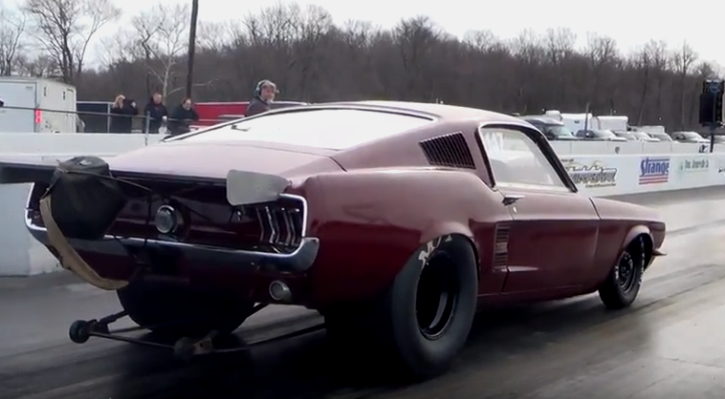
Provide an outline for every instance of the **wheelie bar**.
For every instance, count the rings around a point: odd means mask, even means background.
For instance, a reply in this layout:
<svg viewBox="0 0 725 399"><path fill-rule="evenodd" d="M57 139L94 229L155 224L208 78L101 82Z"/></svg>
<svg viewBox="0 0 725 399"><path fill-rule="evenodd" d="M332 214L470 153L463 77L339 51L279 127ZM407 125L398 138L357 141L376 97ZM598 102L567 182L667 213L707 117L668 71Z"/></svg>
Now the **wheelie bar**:
<svg viewBox="0 0 725 399"><path fill-rule="evenodd" d="M123 334L145 330L143 327L135 327L113 330L109 329L109 325L129 315L124 311L96 320L77 320L72 323L69 330L69 336L72 342L82 344L86 342L92 337L96 337L129 343L173 350L175 357L181 360L190 360L195 356L219 353L231 353L249 350L254 347L307 334L324 328L324 324L317 325L250 344L231 348L214 348L214 340L218 337L218 332L212 331L202 338L181 337L173 345L156 342L146 339L130 337ZM250 316L265 307L267 304L259 304L251 311Z"/></svg>

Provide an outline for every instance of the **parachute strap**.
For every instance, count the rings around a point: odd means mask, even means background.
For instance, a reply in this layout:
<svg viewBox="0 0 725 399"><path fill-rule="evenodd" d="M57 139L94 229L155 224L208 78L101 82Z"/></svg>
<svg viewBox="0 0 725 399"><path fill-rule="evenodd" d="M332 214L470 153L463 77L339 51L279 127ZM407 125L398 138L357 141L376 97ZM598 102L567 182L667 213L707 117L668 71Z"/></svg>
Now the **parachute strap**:
<svg viewBox="0 0 725 399"><path fill-rule="evenodd" d="M59 260L62 267L71 271L79 276L88 283L104 290L117 290L123 288L128 285L128 281L114 280L101 277L88 265L71 245L56 223L52 215L51 209L51 194L44 196L40 201L40 212L47 231L49 241L51 246L54 247L59 255Z"/></svg>

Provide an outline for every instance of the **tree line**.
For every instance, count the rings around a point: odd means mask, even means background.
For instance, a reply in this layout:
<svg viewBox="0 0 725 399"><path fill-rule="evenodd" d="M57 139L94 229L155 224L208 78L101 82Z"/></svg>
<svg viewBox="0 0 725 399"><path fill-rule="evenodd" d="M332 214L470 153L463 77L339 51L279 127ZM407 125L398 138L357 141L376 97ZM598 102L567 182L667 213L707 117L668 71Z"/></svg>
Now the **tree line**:
<svg viewBox="0 0 725 399"><path fill-rule="evenodd" d="M675 46L654 39L632 53L622 53L613 38L588 32L585 46L577 46L577 34L566 28L552 28L543 33L526 30L513 39L501 39L488 29L470 31L462 38L451 36L426 16L404 19L391 29L382 29L367 21L347 21L337 25L325 9L315 6L277 4L237 20L211 23L200 20L194 70L194 101L247 101L257 80L270 79L278 83L282 99L316 102L344 100L375 99L435 102L469 106L508 113L537 114L548 108L572 113L589 111L599 115L628 115L632 125L664 125L670 130L696 128L698 97L703 79L714 77L718 66L699 60L696 51L686 43ZM25 0L18 11L0 8L0 74L55 78L76 85L81 100L111 101L120 92L131 98L148 97L153 91L160 91L173 103L182 98L186 80L190 11L187 5L159 3L136 14L110 37L98 37L100 29L119 20L123 11L110 0ZM86 57L94 40L102 43L101 66L88 68Z"/></svg>

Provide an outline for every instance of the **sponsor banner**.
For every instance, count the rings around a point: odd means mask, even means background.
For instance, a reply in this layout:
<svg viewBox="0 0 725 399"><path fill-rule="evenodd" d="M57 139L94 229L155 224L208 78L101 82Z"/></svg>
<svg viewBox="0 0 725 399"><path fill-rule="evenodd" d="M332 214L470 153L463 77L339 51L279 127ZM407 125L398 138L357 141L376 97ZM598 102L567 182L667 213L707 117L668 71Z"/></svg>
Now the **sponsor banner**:
<svg viewBox="0 0 725 399"><path fill-rule="evenodd" d="M650 156L640 159L638 185L661 184L668 183L670 172L670 157L648 157Z"/></svg>
<svg viewBox="0 0 725 399"><path fill-rule="evenodd" d="M617 185L617 179L618 169L605 161L601 160L592 160L583 162L572 158L567 159L562 159L563 164L572 180L578 187L591 188L613 187Z"/></svg>
<svg viewBox="0 0 725 399"><path fill-rule="evenodd" d="M710 161L707 157L699 156L701 157L684 158L679 161L678 168L678 173L682 174L695 173L707 173L710 168Z"/></svg>

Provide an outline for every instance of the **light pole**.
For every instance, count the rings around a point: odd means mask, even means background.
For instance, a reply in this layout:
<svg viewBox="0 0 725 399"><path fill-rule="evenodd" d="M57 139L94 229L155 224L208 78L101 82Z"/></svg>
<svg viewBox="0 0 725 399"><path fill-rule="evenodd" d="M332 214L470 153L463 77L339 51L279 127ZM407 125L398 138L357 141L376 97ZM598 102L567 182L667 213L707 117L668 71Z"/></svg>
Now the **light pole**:
<svg viewBox="0 0 725 399"><path fill-rule="evenodd" d="M189 34L187 75L186 90L186 96L191 98L193 85L193 72L195 53L196 32L198 16L199 0L192 0L191 19L190 31Z"/></svg>

